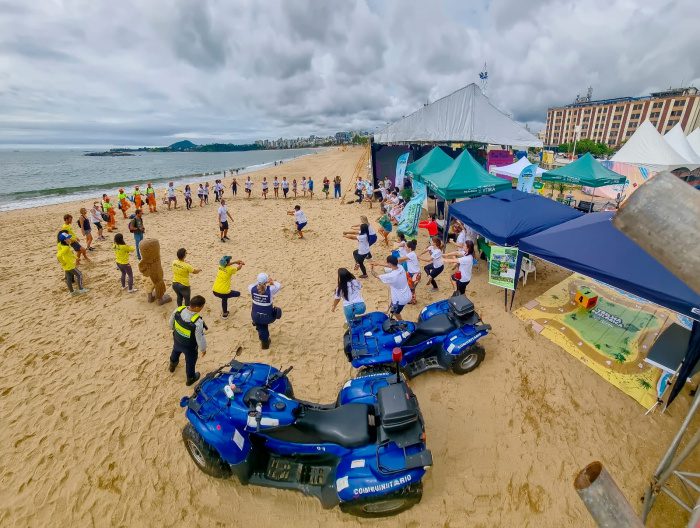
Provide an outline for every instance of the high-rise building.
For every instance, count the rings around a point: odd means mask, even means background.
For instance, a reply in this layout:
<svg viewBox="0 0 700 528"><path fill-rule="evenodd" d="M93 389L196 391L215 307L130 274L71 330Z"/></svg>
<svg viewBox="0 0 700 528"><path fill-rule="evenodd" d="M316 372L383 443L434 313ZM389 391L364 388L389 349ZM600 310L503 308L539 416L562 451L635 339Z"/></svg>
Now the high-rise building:
<svg viewBox="0 0 700 528"><path fill-rule="evenodd" d="M663 135L679 122L687 135L700 126L700 93L696 87L688 87L658 92L642 97L626 97L593 101L588 97L578 98L573 104L548 109L544 141L544 146L554 146L575 141L576 127L580 127L580 139L590 139L614 147L620 145L630 137L641 123L648 119Z"/></svg>

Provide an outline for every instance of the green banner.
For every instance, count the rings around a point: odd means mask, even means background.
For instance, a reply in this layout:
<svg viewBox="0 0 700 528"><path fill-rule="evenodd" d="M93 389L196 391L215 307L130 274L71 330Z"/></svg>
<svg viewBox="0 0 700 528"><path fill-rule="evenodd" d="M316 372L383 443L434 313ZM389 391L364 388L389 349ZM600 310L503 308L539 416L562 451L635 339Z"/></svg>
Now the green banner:
<svg viewBox="0 0 700 528"><path fill-rule="evenodd" d="M544 186L544 184L540 181L535 181L533 187L535 190L539 190L543 188Z"/></svg>
<svg viewBox="0 0 700 528"><path fill-rule="evenodd" d="M515 274L518 255L518 248L495 246L491 246L491 250L489 264L489 284L508 289L514 290L517 278Z"/></svg>

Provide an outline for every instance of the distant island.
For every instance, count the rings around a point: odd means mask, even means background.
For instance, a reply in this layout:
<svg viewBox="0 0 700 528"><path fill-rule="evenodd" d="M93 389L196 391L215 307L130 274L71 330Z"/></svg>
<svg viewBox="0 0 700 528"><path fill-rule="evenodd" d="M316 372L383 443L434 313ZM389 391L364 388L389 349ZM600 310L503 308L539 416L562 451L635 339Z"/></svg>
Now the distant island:
<svg viewBox="0 0 700 528"><path fill-rule="evenodd" d="M134 149L126 148L116 148L101 152L92 152L84 154L86 156L132 156L134 152L230 152L260 150L264 150L265 146L258 144L246 144L216 143L204 145L198 145L188 140L184 140L172 144L166 147L143 147Z"/></svg>

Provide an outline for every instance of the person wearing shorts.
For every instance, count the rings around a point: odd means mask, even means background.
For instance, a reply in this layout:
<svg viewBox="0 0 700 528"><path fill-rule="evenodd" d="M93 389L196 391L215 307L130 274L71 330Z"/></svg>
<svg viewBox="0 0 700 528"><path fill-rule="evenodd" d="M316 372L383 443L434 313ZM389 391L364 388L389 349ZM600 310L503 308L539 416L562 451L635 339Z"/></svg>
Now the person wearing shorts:
<svg viewBox="0 0 700 528"><path fill-rule="evenodd" d="M424 267L424 269L429 278L428 282L429 286L432 286L433 291L437 291L438 287L435 279L444 271L444 263L442 249L442 241L437 237L432 238L432 245L427 248L421 255L428 253L431 257L428 259L421 259L430 263Z"/></svg>
<svg viewBox="0 0 700 528"><path fill-rule="evenodd" d="M80 215L77 222L80 229L82 233L86 240L86 249L89 251L93 251L94 249L91 244L92 244L93 238L91 231L91 225L90 221L88 217L88 213L86 208L80 208Z"/></svg>
<svg viewBox="0 0 700 528"><path fill-rule="evenodd" d="M389 286L391 303L389 313L397 320L402 320L401 313L406 304L410 303L412 297L406 273L398 264L398 260L394 255L389 255L386 259L386 265L391 269L380 276L375 270L376 266L385 266L385 264L377 262L370 262L370 271L373 276Z"/></svg>
<svg viewBox="0 0 700 528"><path fill-rule="evenodd" d="M474 263L474 245L472 241L467 239L464 245L464 249L444 255L449 258L443 258L444 262L453 263L458 265L457 271L451 277L457 293L465 295L467 285L470 283L472 276L472 271Z"/></svg>
<svg viewBox="0 0 700 528"><path fill-rule="evenodd" d="M90 221L96 228L98 232L98 236L97 240L102 241L106 240L106 237L103 236L103 229L102 222L103 220L101 211L100 206L98 202L94 202L91 210L90 211Z"/></svg>
<svg viewBox="0 0 700 528"><path fill-rule="evenodd" d="M308 221L306 216L299 205L296 205L293 211L288 211L287 214L295 216L296 231L299 239L303 239L303 235L302 231L307 224Z"/></svg>
<svg viewBox="0 0 700 528"><path fill-rule="evenodd" d="M168 209L169 211L171 207L171 203L175 204L174 205L174 208L177 209L177 205L176 190L174 187L174 183L170 182L166 191L167 193L167 201Z"/></svg>
<svg viewBox="0 0 700 528"><path fill-rule="evenodd" d="M277 199L279 196L279 187L280 183L277 176L275 176L273 182L273 189L274 197Z"/></svg>
<svg viewBox="0 0 700 528"><path fill-rule="evenodd" d="M360 269L362 273L359 278L366 278L368 277L365 265L364 264L365 260L372 258L368 239L369 237L369 226L363 223L359 227L359 231L354 230L344 232L343 235L346 238L357 241L358 245L357 249L353 251L353 257L355 261L355 270Z"/></svg>
<svg viewBox="0 0 700 528"><path fill-rule="evenodd" d="M230 213L229 213L225 204L225 199L221 198L220 202L220 206L217 213L219 222L220 232L220 236L221 242L225 242L231 239L227 236L229 227L228 220L229 218L233 223L233 219Z"/></svg>
<svg viewBox="0 0 700 528"><path fill-rule="evenodd" d="M248 176L244 184L246 195L247 193L247 198L249 199L251 198L253 183L250 178L250 176Z"/></svg>
<svg viewBox="0 0 700 528"><path fill-rule="evenodd" d="M287 177L283 177L281 184L284 199L286 199L289 191L289 183L286 178Z"/></svg>
<svg viewBox="0 0 700 528"><path fill-rule="evenodd" d="M263 179L261 186L262 186L262 195L264 199L267 199L267 195L269 186L269 184L265 176Z"/></svg>
<svg viewBox="0 0 700 528"><path fill-rule="evenodd" d="M172 287L177 296L177 302L178 306L185 306L190 304L190 297L191 293L190 284L190 274L198 274L202 269L195 268L185 261L187 253L186 248L179 248L177 251L177 259L173 261L172 266L173 276Z"/></svg>

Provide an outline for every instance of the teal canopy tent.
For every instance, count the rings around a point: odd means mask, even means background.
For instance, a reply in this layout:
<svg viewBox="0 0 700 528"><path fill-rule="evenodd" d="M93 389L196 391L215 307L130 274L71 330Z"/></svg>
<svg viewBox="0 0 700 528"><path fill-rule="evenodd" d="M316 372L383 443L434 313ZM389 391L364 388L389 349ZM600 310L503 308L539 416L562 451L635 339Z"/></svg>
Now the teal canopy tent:
<svg viewBox="0 0 700 528"><path fill-rule="evenodd" d="M425 173L421 175L422 180L432 192L446 200L453 200L463 198L480 196L511 188L511 183L488 173L470 154L467 150L465 150L445 168L437 172Z"/></svg>
<svg viewBox="0 0 700 528"><path fill-rule="evenodd" d="M422 174L429 173L438 172L448 167L453 162L453 158L447 154L439 147L435 147L430 151L419 159L410 164L406 168L406 173L408 174L414 179L423 182Z"/></svg>
<svg viewBox="0 0 700 528"><path fill-rule="evenodd" d="M550 171L544 172L541 177L542 181L566 183L596 188L609 185L625 184L626 177L606 168L588 152L577 160L566 165Z"/></svg>

